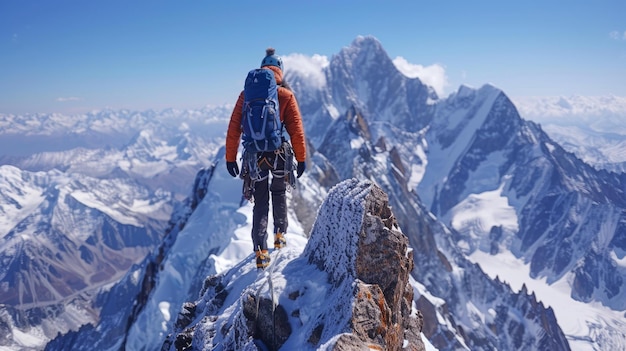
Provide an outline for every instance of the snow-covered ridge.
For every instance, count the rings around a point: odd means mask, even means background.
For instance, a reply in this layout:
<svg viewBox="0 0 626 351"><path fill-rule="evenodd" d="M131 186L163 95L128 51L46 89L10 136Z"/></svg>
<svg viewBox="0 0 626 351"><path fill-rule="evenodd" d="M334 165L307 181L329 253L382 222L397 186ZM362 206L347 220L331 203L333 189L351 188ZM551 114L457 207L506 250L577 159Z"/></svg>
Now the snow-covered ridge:
<svg viewBox="0 0 626 351"><path fill-rule="evenodd" d="M43 172L33 173L23 172L17 168L12 166L0 166L0 240L18 223L31 213L46 198L43 194L43 190L48 182L49 176ZM0 245L0 252L5 250Z"/></svg>
<svg viewBox="0 0 626 351"><path fill-rule="evenodd" d="M372 183L349 179L333 187L320 209L310 239L305 248L291 246L271 253L273 262L267 270L259 273L254 269L254 256L249 256L231 269L221 274L206 277L199 299L185 304L178 318L175 331L165 341L163 350L183 350L186 344L195 350L241 350L245 349L294 350L372 349L399 349L403 346L413 350L422 350L421 317L411 306L412 289L408 283L413 260L407 248L407 238L387 221L393 218L384 193Z"/></svg>

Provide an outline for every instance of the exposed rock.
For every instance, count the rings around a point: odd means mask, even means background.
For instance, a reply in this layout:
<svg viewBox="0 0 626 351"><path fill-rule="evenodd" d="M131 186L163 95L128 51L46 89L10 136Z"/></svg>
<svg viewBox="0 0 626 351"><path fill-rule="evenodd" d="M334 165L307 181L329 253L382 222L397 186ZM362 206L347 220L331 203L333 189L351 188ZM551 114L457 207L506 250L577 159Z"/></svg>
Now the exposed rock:
<svg viewBox="0 0 626 351"><path fill-rule="evenodd" d="M409 250L407 237L398 230L397 223L389 207L387 195L378 186L373 185L370 193L366 199L366 206L367 212L364 217L356 259L357 279L363 282L357 286L362 295L357 295L354 311L353 323L358 321L358 317L363 316L359 312L363 309L361 305L365 305L365 311L375 311L370 308L375 307L379 309L371 319L379 323L375 327L367 329L367 334L356 332L362 339L366 337L380 345L386 350L398 350L403 349L420 350L424 347L420 335L421 328L423 323L419 315L411 315L411 305L413 298L413 288L408 284L410 272L413 268L413 256ZM404 340L408 341L408 346L403 345Z"/></svg>
<svg viewBox="0 0 626 351"><path fill-rule="evenodd" d="M262 341L270 350L278 350L285 342L289 337L291 333L291 328L286 310L282 305L274 305L270 299L259 297L249 294L243 303L243 313L247 321L247 329L251 332L251 336L255 339Z"/></svg>
<svg viewBox="0 0 626 351"><path fill-rule="evenodd" d="M352 198L337 196L331 192L325 205L339 218L344 217L343 211L354 211L360 206L364 206L362 224L356 233L348 231L340 232L332 230L334 237L326 241L330 244L327 248L319 244L314 236L317 232L315 227L305 253L309 253L309 261L324 267L327 261L318 259L330 253L325 251L333 251L333 243L347 242L354 244L355 252L350 247L340 251L347 254L342 258L335 258L344 263L346 267L327 267L331 280L334 284L347 278L356 280L355 297L349 330L369 348L391 350L409 349L414 350L422 350L424 346L420 336L423 321L420 313L411 314L413 291L409 283L409 275L413 267L413 256L408 246L408 238L399 231L396 221L389 206L388 197L380 187L368 182L358 182L354 179L341 183L349 188L347 192ZM345 234L348 238L336 238ZM345 229L350 229L349 223ZM404 344L406 339L408 346Z"/></svg>

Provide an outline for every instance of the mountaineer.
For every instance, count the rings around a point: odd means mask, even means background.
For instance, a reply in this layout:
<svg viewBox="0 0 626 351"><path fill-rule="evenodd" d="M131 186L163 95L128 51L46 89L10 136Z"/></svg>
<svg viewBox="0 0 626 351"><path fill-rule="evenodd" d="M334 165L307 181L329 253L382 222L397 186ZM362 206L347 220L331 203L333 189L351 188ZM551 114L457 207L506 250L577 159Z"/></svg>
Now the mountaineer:
<svg viewBox="0 0 626 351"><path fill-rule="evenodd" d="M269 202L271 193L274 227L274 249L280 249L286 245L285 234L288 226L286 196L287 185L295 186L295 173L299 179L306 168L306 145L303 124L298 104L293 92L283 79L283 63L281 58L276 56L274 48L268 48L259 69L254 69L249 72L243 90L240 94L232 113L228 127L226 139L226 164L228 172L235 178L238 174L244 181L243 194L246 199L254 202L252 234L253 248L256 254L257 268L266 268L270 261L267 243L267 234ZM241 175L236 158L241 138L243 149ZM290 138L291 144L285 135L285 129ZM298 164L294 168L294 156Z"/></svg>

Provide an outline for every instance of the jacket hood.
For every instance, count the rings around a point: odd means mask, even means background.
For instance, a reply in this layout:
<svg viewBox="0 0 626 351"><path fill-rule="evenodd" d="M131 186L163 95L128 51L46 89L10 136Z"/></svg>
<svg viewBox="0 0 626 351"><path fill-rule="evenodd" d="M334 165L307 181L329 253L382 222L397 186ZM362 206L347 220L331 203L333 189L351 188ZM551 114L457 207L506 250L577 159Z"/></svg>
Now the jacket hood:
<svg viewBox="0 0 626 351"><path fill-rule="evenodd" d="M273 70L276 82L278 85L282 84L283 76L282 70L278 67L276 66L262 66L261 68Z"/></svg>

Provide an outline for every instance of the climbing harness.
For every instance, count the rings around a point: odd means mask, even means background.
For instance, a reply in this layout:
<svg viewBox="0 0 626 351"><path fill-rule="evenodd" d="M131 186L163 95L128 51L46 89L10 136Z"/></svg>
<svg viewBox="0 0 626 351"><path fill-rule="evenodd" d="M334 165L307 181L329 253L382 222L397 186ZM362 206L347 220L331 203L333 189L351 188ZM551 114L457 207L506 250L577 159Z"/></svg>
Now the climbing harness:
<svg viewBox="0 0 626 351"><path fill-rule="evenodd" d="M281 178L286 177L286 181L289 186L287 189L295 189L296 178L295 173L295 159L293 149L289 142L283 140L281 147L272 152L255 153L255 152L244 151L242 158L242 170L240 177L243 181L243 186L242 193L245 199L254 202L254 187L256 182L261 181L268 177L270 170L275 178ZM282 164L282 167L278 167Z"/></svg>

